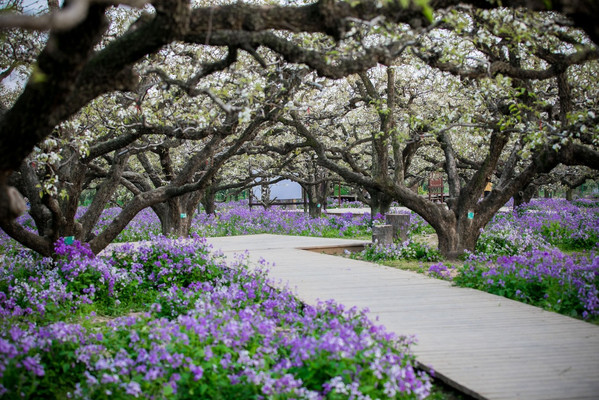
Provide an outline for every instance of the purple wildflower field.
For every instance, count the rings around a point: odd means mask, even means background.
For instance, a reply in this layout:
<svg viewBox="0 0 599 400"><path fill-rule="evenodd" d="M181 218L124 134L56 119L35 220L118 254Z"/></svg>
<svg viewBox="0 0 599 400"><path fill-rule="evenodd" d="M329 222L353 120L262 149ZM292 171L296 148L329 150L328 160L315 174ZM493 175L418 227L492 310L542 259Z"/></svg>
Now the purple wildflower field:
<svg viewBox="0 0 599 400"><path fill-rule="evenodd" d="M599 323L599 202L592 200L579 200L573 203L562 199L543 199L533 201L516 211L497 215L482 234L474 254L469 255L463 266L456 267L439 263L432 265L428 271L431 276L453 281L456 285L474 288L503 296L567 315Z"/></svg>
<svg viewBox="0 0 599 400"><path fill-rule="evenodd" d="M265 233L327 237L351 237L362 236L367 237L371 235L370 214L366 214L359 216L354 216L350 213L339 215L324 215L319 218L310 218L308 214L299 210L295 211L285 210L278 207L272 207L268 209L258 208L249 209L244 203L232 203L222 206L214 216L203 213L196 215L192 223L192 231L202 236L223 236ZM383 217L378 215L375 219L380 221Z"/></svg>
<svg viewBox="0 0 599 400"><path fill-rule="evenodd" d="M269 233L342 237L366 237L370 235L370 216L325 216L313 220L301 213L277 209L249 211L244 203L222 205L215 215L196 214L192 226L194 239L174 241L160 236L159 219L149 210L143 210L118 239L127 242L152 239L152 245L124 244L110 256L93 256L84 244L57 242L57 260L39 258L0 233L0 315L0 396L11 398L204 398L324 399L425 398L431 391L430 377L416 369L410 347L415 339L395 336L369 320L365 312L346 308L331 301L312 307L299 303L290 290L274 290L263 270L251 271L243 257L227 265L220 255L212 253L200 236ZM599 203L591 201L537 200L514 212L498 214L482 233L477 250L458 268L440 262L430 267L430 275L594 322L599 318L599 260L598 251ZM370 247L370 257L382 260L391 257L437 260L439 256L412 239L431 230L421 218L412 214L411 239L388 248ZM116 209L107 209L98 228L115 217Z"/></svg>
<svg viewBox="0 0 599 400"><path fill-rule="evenodd" d="M547 250L556 247L566 251L589 250L596 248L599 241L599 201L588 199L582 199L575 202L570 202L564 199L536 199L512 212L506 213L498 213L482 234L477 249L479 253L494 254L514 254L535 249Z"/></svg>
<svg viewBox="0 0 599 400"><path fill-rule="evenodd" d="M203 212L194 214L191 225L191 233L201 236L226 236L264 233L329 237L346 237L367 236L371 235L370 220L370 214L354 217L349 213L342 215L324 215L319 218L311 218L300 210L295 211L287 210L275 206L265 210L261 207L255 207L250 211L246 201L223 203L219 205L215 214L207 214ZM150 208L140 212L137 216L117 238L117 242L125 242L145 240L161 235L159 219ZM105 210L97 227L98 232L115 217L120 210L115 208ZM379 214L376 219L383 219Z"/></svg>
<svg viewBox="0 0 599 400"><path fill-rule="evenodd" d="M148 245L125 244L109 256L97 257L77 241L69 247L59 240L56 246L58 260L35 258L27 251L2 261L0 280L0 311L2 318L0 333L0 396L11 398L196 398L229 399L233 398L296 399L350 398L357 399L392 398L425 398L431 387L429 376L416 370L410 347L414 338L397 337L369 320L364 311L348 309L330 300L313 307L299 303L290 290L275 290L267 279L265 270L249 270L243 255L228 265L199 238L184 241L161 238Z"/></svg>
<svg viewBox="0 0 599 400"><path fill-rule="evenodd" d="M272 207L268 209L255 208L250 211L246 201L219 204L216 214L194 213L191 225L191 234L203 237L212 236L228 236L264 233L326 237L369 238L371 234L371 215L354 216L350 213L339 215L324 215L319 218L311 218L300 210L296 211L285 210L279 207ZM150 208L141 211L116 238L115 242L133 242L157 239L161 236L161 228L159 219ZM0 230L0 254L13 254L23 249L20 245ZM104 210L93 233L97 234L118 215L121 209L114 207ZM33 220L26 214L18 219L19 223L31 230L35 231ZM382 220L383 216L377 215L374 220ZM81 207L78 214L82 215L85 208ZM425 222L420 219L420 223Z"/></svg>

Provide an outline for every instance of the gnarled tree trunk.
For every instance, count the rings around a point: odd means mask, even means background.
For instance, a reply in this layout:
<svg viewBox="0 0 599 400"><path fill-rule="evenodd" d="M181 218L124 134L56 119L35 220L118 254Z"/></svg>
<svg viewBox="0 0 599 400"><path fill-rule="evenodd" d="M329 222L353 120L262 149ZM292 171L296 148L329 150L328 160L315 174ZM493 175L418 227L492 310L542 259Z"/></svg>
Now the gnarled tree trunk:
<svg viewBox="0 0 599 400"><path fill-rule="evenodd" d="M488 221L487 218L481 217L470 219L466 214L456 219L454 223L440 226L434 226L438 237L438 248L442 255L448 259L456 259L462 256L466 252L474 252L481 233L481 226L485 226Z"/></svg>
<svg viewBox="0 0 599 400"><path fill-rule="evenodd" d="M327 195L328 181L323 181L318 183L312 184L306 184L302 185L305 191L307 197L308 207L309 214L311 218L317 218L321 216L325 205L327 200Z"/></svg>
<svg viewBox="0 0 599 400"><path fill-rule="evenodd" d="M203 194L200 201L202 205L204 208L206 214L214 214L216 210L216 203L215 194L211 188L209 186Z"/></svg>
<svg viewBox="0 0 599 400"><path fill-rule="evenodd" d="M162 234L165 236L177 238L184 238L189 236L191 224L192 214L181 212L181 208L169 207L168 211L160 217Z"/></svg>
<svg viewBox="0 0 599 400"><path fill-rule="evenodd" d="M200 201L204 197L202 191L196 191L177 197L169 199L162 203L153 206L152 208L159 218L161 222L161 229L164 236L180 238L188 237L190 233L191 223L194 214Z"/></svg>
<svg viewBox="0 0 599 400"><path fill-rule="evenodd" d="M380 191L369 191L370 195L371 220L373 220L378 214L383 215L387 214L389 212L390 208L393 198Z"/></svg>
<svg viewBox="0 0 599 400"><path fill-rule="evenodd" d="M521 206L530 202L533 196L537 189L537 185L531 184L524 189L514 194L513 198L514 200L513 205L513 209L516 210Z"/></svg>

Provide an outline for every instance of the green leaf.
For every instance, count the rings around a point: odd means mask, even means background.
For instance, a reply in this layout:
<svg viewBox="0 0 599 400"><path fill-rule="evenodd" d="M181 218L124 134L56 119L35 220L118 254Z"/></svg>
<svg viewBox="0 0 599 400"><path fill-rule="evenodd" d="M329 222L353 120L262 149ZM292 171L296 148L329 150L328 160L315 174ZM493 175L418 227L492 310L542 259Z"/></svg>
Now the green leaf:
<svg viewBox="0 0 599 400"><path fill-rule="evenodd" d="M37 64L34 64L30 80L34 83L41 83L46 82L48 78L46 74L41 70Z"/></svg>
<svg viewBox="0 0 599 400"><path fill-rule="evenodd" d="M428 21L432 23L433 21L433 10L428 4L424 4L423 7L422 12L425 17Z"/></svg>
<svg viewBox="0 0 599 400"><path fill-rule="evenodd" d="M172 395L173 393L173 387L170 385L165 385L163 389L163 394L166 396Z"/></svg>

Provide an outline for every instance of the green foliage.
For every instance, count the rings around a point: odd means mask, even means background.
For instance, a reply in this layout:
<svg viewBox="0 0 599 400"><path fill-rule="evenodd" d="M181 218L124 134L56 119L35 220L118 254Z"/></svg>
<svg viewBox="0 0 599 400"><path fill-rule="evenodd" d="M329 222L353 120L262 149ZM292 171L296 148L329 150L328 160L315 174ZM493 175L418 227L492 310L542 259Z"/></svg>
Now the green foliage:
<svg viewBox="0 0 599 400"><path fill-rule="evenodd" d="M456 285L480 290L526 303L573 317L583 317L587 319L597 315L596 302L596 289L599 284L599 276L592 265L593 257L584 255L575 257L565 255L557 250L541 252L537 251L520 256L500 257L494 263L484 262L484 258L480 259L473 257L462 266L457 268L457 275L452 279Z"/></svg>
<svg viewBox="0 0 599 400"><path fill-rule="evenodd" d="M123 290L134 288L139 293L161 289L156 301L143 307L144 313L130 313L118 318L98 318L92 313L79 323L40 321L36 324L27 316L21 316L19 326L3 319L1 340L7 356L1 360L0 388L7 390L8 397L61 399L68 398L119 399L141 398L214 399L286 399L315 397L307 390L315 390L330 399L347 399L349 388L371 398L384 398L387 390L397 391L393 398L416 399L419 392L427 393L430 388L427 375L413 371L414 358L408 350L412 339L393 339L356 309L346 310L332 301L313 307L300 303L289 291L273 289L262 271L249 272L245 259L237 260L231 268L223 264L221 258L210 258L205 246L188 246L166 240L151 246L125 246L106 259L90 257L84 246L59 246L61 256L54 265L60 272L46 268L47 277L66 283L64 293L73 290L87 294L93 279L97 279L94 300L102 302L99 296L123 298ZM119 284L118 276L126 271L134 286ZM99 271L101 276L86 272L90 266ZM33 274L16 272L20 278ZM345 335L343 345L338 342L341 335ZM390 390L383 383L392 385Z"/></svg>
<svg viewBox="0 0 599 400"><path fill-rule="evenodd" d="M433 227L430 225L426 223L421 223L423 224L412 224L410 228L410 236L413 237L420 235L425 235L434 234L436 233Z"/></svg>
<svg viewBox="0 0 599 400"><path fill-rule="evenodd" d="M406 260L436 261L440 260L441 255L438 249L434 249L427 245L419 242L409 241L408 242L395 244L388 246L384 246L376 244L367 246L362 252L352 254L352 258L356 258L368 261L377 262L399 260L403 259Z"/></svg>
<svg viewBox="0 0 599 400"><path fill-rule="evenodd" d="M404 258L409 259L427 261L437 261L441 259L441 254L438 249L429 246L423 243L417 242L410 242L407 247L407 249L404 254Z"/></svg>
<svg viewBox="0 0 599 400"><path fill-rule="evenodd" d="M518 244L512 241L505 235L500 232L494 232L494 234L482 234L476 244L476 248L475 250L477 254L498 255L516 255L521 249Z"/></svg>
<svg viewBox="0 0 599 400"><path fill-rule="evenodd" d="M555 245L562 250L568 251L592 250L599 242L599 232L587 232L583 235L573 235L574 232L568 227L563 225L556 221L552 221L547 224L542 225L541 230L541 234L548 239L549 243Z"/></svg>

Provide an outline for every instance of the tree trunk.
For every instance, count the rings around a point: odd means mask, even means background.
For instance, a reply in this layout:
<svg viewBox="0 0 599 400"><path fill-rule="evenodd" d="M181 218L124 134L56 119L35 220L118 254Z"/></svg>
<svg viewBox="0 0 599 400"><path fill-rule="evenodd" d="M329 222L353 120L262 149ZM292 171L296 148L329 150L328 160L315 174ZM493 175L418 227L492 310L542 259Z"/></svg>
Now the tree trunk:
<svg viewBox="0 0 599 400"><path fill-rule="evenodd" d="M471 252L475 251L477 241L480 235L480 222L473 219L468 219L466 215L461 218L456 220L456 225L447 225L436 230L438 237L438 248L442 255L449 260L453 260L463 256L466 251Z"/></svg>
<svg viewBox="0 0 599 400"><path fill-rule="evenodd" d="M566 198L568 201L572 201L573 200L573 196L574 190L571 188L566 191Z"/></svg>
<svg viewBox="0 0 599 400"><path fill-rule="evenodd" d="M380 225L376 226L373 226L372 231L372 242L384 246L388 246L393 244L394 234L394 229L392 225Z"/></svg>
<svg viewBox="0 0 599 400"><path fill-rule="evenodd" d="M385 215L389 211L393 198L381 192L369 192L370 194L371 219L374 219L377 214Z"/></svg>
<svg viewBox="0 0 599 400"><path fill-rule="evenodd" d="M405 242L408 238L408 233L410 225L410 214L392 214L388 213L386 216L386 223L393 226L393 233L394 239L400 241L401 243Z"/></svg>
<svg viewBox="0 0 599 400"><path fill-rule="evenodd" d="M189 233L191 225L191 221L192 215L190 214L178 212L177 213L178 209L171 209L167 214L165 218L161 220L162 234L165 236L177 238L184 238L189 237Z"/></svg>
<svg viewBox="0 0 599 400"><path fill-rule="evenodd" d="M308 202L308 208L309 214L311 218L318 218L322 215L323 205L326 204L327 186L327 182L322 182L318 184L306 185L304 188L307 196Z"/></svg>
<svg viewBox="0 0 599 400"><path fill-rule="evenodd" d="M158 215L161 222L161 230L163 235L168 237L181 238L189 237L189 233L191 225L191 221L196 208L198 200L198 196L191 193L170 199L161 204L152 207L155 213Z"/></svg>
<svg viewBox="0 0 599 400"><path fill-rule="evenodd" d="M309 215L311 218L318 218L322 216L321 204L318 203L313 201L309 201L308 203L308 207Z"/></svg>
<svg viewBox="0 0 599 400"><path fill-rule="evenodd" d="M45 257L51 257L54 253L53 244L57 238L44 236L40 236L27 230L15 221L7 221L0 220L0 227L4 232L24 246L31 249Z"/></svg>
<svg viewBox="0 0 599 400"><path fill-rule="evenodd" d="M522 190L513 195L514 200L513 207L514 210L518 209L521 205L529 203L537 190L537 185L531 184Z"/></svg>
<svg viewBox="0 0 599 400"><path fill-rule="evenodd" d="M209 188L207 188L203 194L200 201L205 210L206 214L214 214L216 210L215 199L215 193Z"/></svg>

